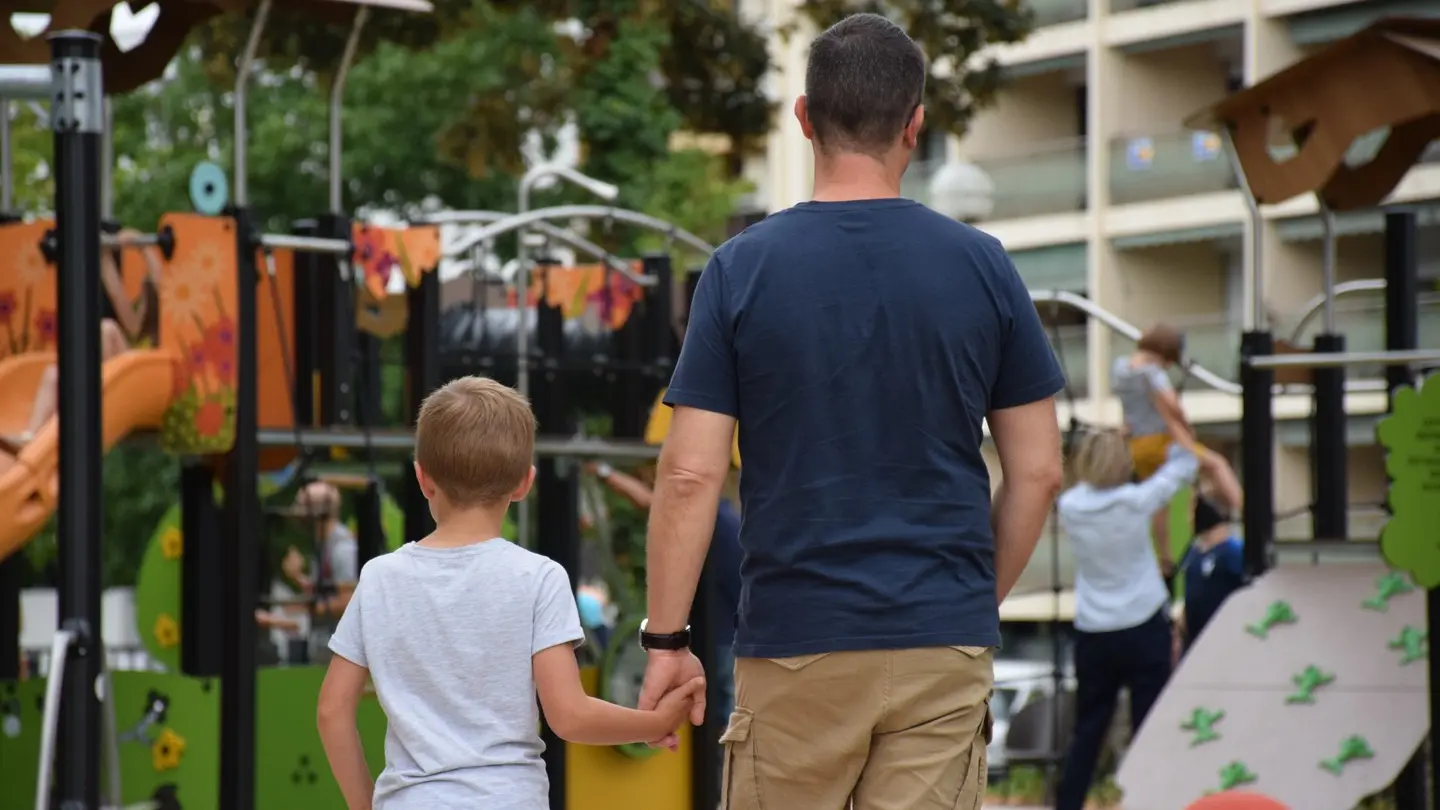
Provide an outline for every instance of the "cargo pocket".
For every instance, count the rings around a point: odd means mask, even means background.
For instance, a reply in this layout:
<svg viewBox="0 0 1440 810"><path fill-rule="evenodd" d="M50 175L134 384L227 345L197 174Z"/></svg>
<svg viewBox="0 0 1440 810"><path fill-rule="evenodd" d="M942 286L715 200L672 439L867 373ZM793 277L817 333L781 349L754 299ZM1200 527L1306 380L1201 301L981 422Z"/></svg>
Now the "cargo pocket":
<svg viewBox="0 0 1440 810"><path fill-rule="evenodd" d="M724 759L722 771L720 810L758 810L758 792L756 788L753 747L750 740L753 718L753 714L748 709L738 708L731 714L727 728L719 740L724 747Z"/></svg>
<svg viewBox="0 0 1440 810"><path fill-rule="evenodd" d="M983 718L974 732L970 743L965 771L964 780L955 804L955 810L982 810L988 787L988 756L987 745L993 734L993 720L987 699L984 706Z"/></svg>
<svg viewBox="0 0 1440 810"><path fill-rule="evenodd" d="M776 658L766 659L792 672L798 671L803 668L830 655L830 653L819 653L813 654L789 657L785 658Z"/></svg>

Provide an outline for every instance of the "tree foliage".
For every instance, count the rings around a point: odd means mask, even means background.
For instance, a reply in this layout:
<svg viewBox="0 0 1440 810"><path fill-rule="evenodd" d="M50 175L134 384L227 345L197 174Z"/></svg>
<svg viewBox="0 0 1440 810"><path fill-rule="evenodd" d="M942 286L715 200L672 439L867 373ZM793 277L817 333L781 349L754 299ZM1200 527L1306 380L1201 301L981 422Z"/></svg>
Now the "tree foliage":
<svg viewBox="0 0 1440 810"><path fill-rule="evenodd" d="M869 12L887 16L907 31L928 57L929 68L924 99L927 125L933 129L963 136L976 112L991 103L1001 83L1001 69L994 59L980 61L979 56L986 47L1022 41L1031 29L1032 13L1015 0L800 0L797 10L821 31L853 13Z"/></svg>

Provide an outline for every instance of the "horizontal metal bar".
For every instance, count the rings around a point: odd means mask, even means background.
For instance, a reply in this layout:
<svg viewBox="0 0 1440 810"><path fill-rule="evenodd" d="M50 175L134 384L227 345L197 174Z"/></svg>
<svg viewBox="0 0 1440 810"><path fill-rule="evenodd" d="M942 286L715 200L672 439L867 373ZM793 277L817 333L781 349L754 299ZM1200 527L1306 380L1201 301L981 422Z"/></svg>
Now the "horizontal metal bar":
<svg viewBox="0 0 1440 810"><path fill-rule="evenodd" d="M321 237L300 236L284 234L263 234L260 239L262 247L273 249L287 249L299 252L318 253L348 256L353 252L353 244L347 240Z"/></svg>
<svg viewBox="0 0 1440 810"><path fill-rule="evenodd" d="M161 236L157 234L140 234L122 237L105 233L102 237L102 244L107 247L121 248L155 246L159 244Z"/></svg>
<svg viewBox="0 0 1440 810"><path fill-rule="evenodd" d="M298 432L284 429L262 428L258 436L261 447L294 447L297 443L302 447L334 447L406 450L413 448L414 436L410 431L388 430L371 430L368 436L360 430L318 429L303 429ZM561 457L627 459L649 460L658 457L660 448L637 441L622 441L598 439L557 438L541 436L536 440L536 454L540 456Z"/></svg>
<svg viewBox="0 0 1440 810"><path fill-rule="evenodd" d="M0 65L0 97L15 99L48 99L52 92L52 78L50 65L10 65Z"/></svg>
<svg viewBox="0 0 1440 810"><path fill-rule="evenodd" d="M1377 364L1389 366L1400 366L1421 363L1431 363L1440 362L1440 350L1430 349L1414 350L1320 353L1301 353L1277 355L1267 355L1244 358L1244 362L1255 368L1266 369L1291 368L1329 368Z"/></svg>

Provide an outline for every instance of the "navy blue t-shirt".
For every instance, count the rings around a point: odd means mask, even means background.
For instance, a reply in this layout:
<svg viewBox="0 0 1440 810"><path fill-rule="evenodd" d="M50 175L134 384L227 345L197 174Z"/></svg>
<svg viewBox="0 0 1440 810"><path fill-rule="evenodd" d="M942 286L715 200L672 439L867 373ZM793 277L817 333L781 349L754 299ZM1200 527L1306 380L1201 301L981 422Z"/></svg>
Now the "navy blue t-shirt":
<svg viewBox="0 0 1440 810"><path fill-rule="evenodd" d="M681 355L664 401L737 417L745 515L739 541L744 553L735 655L745 657L783 657L832 651L999 644L989 477L981 452L985 413L1052 397L1065 383L1028 292L998 240L907 199L804 203L754 225L716 250L698 283Z"/></svg>
<svg viewBox="0 0 1440 810"><path fill-rule="evenodd" d="M722 499L719 505L709 553L710 571L714 581L715 607L712 620L716 644L728 646L733 643L741 589L740 567L743 556L739 541L741 523L739 514L727 500Z"/></svg>
<svg viewBox="0 0 1440 810"><path fill-rule="evenodd" d="M1202 550L1193 543L1180 562L1185 584L1185 618L1187 646L1193 642L1231 594L1244 584L1243 546L1240 540L1232 536L1208 549Z"/></svg>

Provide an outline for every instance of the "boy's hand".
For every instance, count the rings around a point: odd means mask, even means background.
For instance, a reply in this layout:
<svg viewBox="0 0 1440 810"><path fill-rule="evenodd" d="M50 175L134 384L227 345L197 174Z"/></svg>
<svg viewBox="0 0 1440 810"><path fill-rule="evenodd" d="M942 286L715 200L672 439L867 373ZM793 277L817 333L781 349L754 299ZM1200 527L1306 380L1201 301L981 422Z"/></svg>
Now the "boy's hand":
<svg viewBox="0 0 1440 810"><path fill-rule="evenodd" d="M674 689L663 696L654 710L665 719L667 734L675 732L687 720L698 697L704 694L705 677L695 677L688 682Z"/></svg>
<svg viewBox="0 0 1440 810"><path fill-rule="evenodd" d="M650 652L637 708L644 711L657 709L662 698L672 690L683 688L694 678L703 678L704 670L699 660L689 651L657 651ZM690 710L691 725L701 726L705 719L705 694L701 691ZM674 751L678 746L678 737L673 731L678 728L678 723L668 735L649 744L653 747L664 747Z"/></svg>

